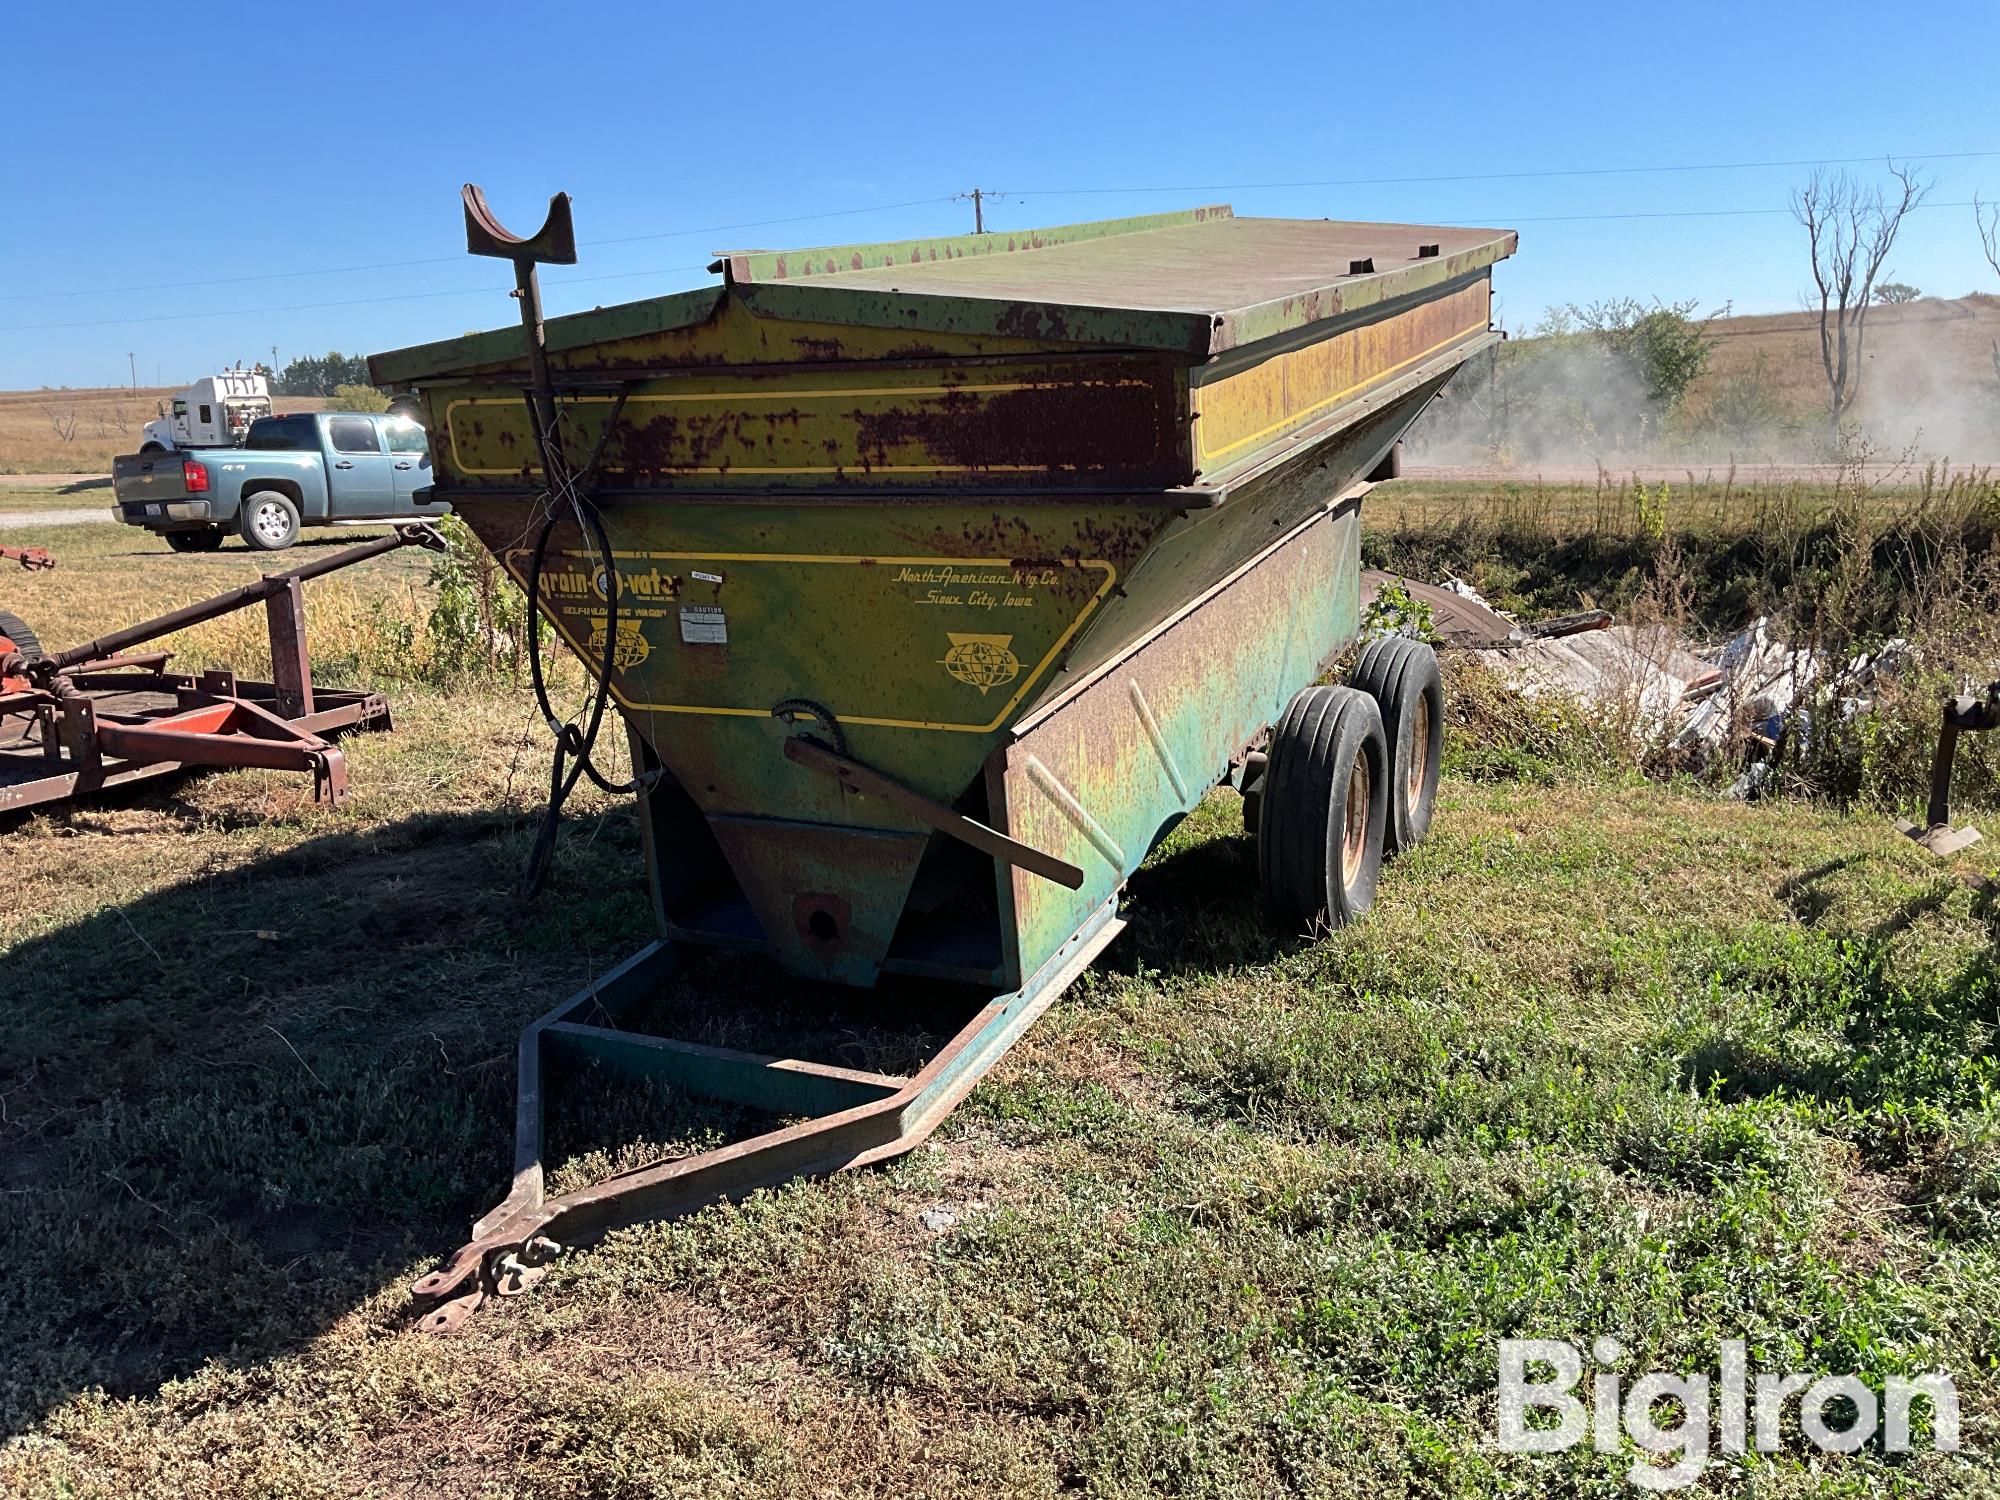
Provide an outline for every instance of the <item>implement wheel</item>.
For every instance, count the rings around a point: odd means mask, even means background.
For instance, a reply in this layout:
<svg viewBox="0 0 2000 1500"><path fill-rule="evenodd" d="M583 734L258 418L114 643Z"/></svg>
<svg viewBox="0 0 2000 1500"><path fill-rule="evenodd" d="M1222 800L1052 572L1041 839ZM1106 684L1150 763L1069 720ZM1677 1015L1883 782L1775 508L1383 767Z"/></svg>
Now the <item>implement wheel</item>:
<svg viewBox="0 0 2000 1500"><path fill-rule="evenodd" d="M1384 850L1391 855L1413 848L1426 834L1432 821L1442 754L1444 724L1441 679L1435 653L1429 645L1396 635L1371 642L1363 651L1350 677L1350 686L1371 695L1379 709L1389 752L1391 792Z"/></svg>
<svg viewBox="0 0 2000 1500"><path fill-rule="evenodd" d="M30 662L41 659L45 653L36 635L19 616L0 609L0 639L11 644L11 650ZM0 655L8 654L8 646L0 646Z"/></svg>
<svg viewBox="0 0 2000 1500"><path fill-rule="evenodd" d="M1275 920L1288 928L1309 929L1322 922L1339 927L1367 912L1374 898L1389 800L1388 756L1380 713L1372 697L1351 688L1315 685L1294 697L1273 732L1258 810L1259 879Z"/></svg>

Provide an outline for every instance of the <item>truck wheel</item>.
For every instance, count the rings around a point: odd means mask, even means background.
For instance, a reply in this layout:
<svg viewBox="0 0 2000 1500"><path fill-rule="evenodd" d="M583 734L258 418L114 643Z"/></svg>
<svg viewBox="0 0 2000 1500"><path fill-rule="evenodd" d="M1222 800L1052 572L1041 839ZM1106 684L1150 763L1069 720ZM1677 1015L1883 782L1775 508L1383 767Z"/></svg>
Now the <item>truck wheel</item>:
<svg viewBox="0 0 2000 1500"><path fill-rule="evenodd" d="M1295 695L1272 735L1259 805L1258 845L1260 881L1275 920L1289 928L1309 929L1323 921L1339 927L1367 912L1374 899L1388 804L1388 759L1380 713L1372 697L1347 687L1315 686Z"/></svg>
<svg viewBox="0 0 2000 1500"><path fill-rule="evenodd" d="M300 526L299 512L289 497L278 491L262 491L243 496L239 510L239 531L245 542L254 550L275 551L289 547L297 538Z"/></svg>
<svg viewBox="0 0 2000 1500"><path fill-rule="evenodd" d="M157 442L145 442L139 450L141 454L150 454L163 453L167 451L166 446Z"/></svg>
<svg viewBox="0 0 2000 1500"><path fill-rule="evenodd" d="M11 650L31 662L42 658L45 653L36 635L21 618L7 611L0 610L0 637L11 643ZM0 655L7 654L4 650L0 650Z"/></svg>
<svg viewBox="0 0 2000 1500"><path fill-rule="evenodd" d="M1363 651L1349 679L1349 686L1371 695L1380 710L1389 756L1389 815L1385 831L1385 851L1392 855L1413 848L1427 833L1432 820L1440 771L1444 725L1441 680L1435 653L1430 646L1398 635L1372 641Z"/></svg>
<svg viewBox="0 0 2000 1500"><path fill-rule="evenodd" d="M177 553L209 553L220 549L225 535L220 527L205 527L200 529L167 532L164 537L171 549Z"/></svg>

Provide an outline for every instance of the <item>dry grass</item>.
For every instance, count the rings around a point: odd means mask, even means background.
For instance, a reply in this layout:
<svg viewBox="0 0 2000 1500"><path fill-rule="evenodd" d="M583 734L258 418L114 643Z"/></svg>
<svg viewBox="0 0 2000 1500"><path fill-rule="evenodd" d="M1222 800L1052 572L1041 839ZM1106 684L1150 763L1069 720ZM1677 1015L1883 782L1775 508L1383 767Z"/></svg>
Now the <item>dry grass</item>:
<svg viewBox="0 0 2000 1500"><path fill-rule="evenodd" d="M1645 1367L1709 1368L1716 1338L1749 1335L1772 1366L1891 1372L1941 1366L1959 1378L1972 1460L1815 1459L1795 1443L1753 1467L1714 1469L1705 1493L1937 1495L1990 1483L2000 1404L2000 1175L1991 1150L1993 916L1882 824L1804 806L1744 807L1597 772L1448 778L1433 839L1389 868L1368 922L1318 941L1286 941L1264 923L1234 795L1217 794L1167 840L1127 894L1128 931L920 1153L889 1169L789 1186L563 1258L533 1294L485 1308L455 1340L416 1334L404 1289L497 1195L508 1171L512 1041L522 1024L652 935L631 811L580 791L548 893L517 896L547 749L524 695L491 685L397 690L397 732L348 740L353 800L339 813L311 805L298 779L242 772L191 778L0 833L0 1086L0 1434L0 1493L25 1497L651 1496L1616 1494L1631 1454L1508 1459L1490 1441L1495 1338L1616 1333ZM272 558L168 556L111 527L81 528L58 573L24 578L51 639L63 642L242 577ZM558 1173L736 1130L736 1114L587 1077L557 1083ZM409 556L356 570L353 608L311 599L318 649L424 588ZM722 1030L762 1004L740 960L686 987ZM245 640L197 637L188 651L249 650Z"/></svg>
<svg viewBox="0 0 2000 1500"><path fill-rule="evenodd" d="M159 415L160 404L179 392L178 388L119 388L0 392L0 474L108 474L113 456L136 451L143 426ZM284 396L273 399L274 411L318 411L327 405L325 398Z"/></svg>
<svg viewBox="0 0 2000 1500"><path fill-rule="evenodd" d="M213 554L174 554L157 538L139 529L108 523L3 533L14 545L46 544L58 561L54 570L31 572L0 566L0 605L26 620L50 650L62 649L380 535L380 528L346 527L316 531L284 553L259 553L232 541ZM430 616L436 596L430 582L434 553L407 547L307 585L307 613L316 679L329 686L450 682L465 653L438 639ZM181 670L228 664L244 677L263 678L269 671L268 639L262 611L252 608L173 634L149 649L173 650Z"/></svg>
<svg viewBox="0 0 2000 1500"><path fill-rule="evenodd" d="M1680 477L1647 484L1619 468L1600 469L1594 482L1547 481L1531 473L1513 481L1411 479L1379 485L1366 501L1368 527L1373 534L1436 534L1455 529L1564 542L1587 539L1610 543L1674 533L1697 536L1711 545L1749 536L1794 537L1841 514L1863 514L1879 528L1911 525L1961 533L2000 523L2000 469L1938 464L1886 465L1852 464L1811 479L1766 479L1753 469L1691 469Z"/></svg>

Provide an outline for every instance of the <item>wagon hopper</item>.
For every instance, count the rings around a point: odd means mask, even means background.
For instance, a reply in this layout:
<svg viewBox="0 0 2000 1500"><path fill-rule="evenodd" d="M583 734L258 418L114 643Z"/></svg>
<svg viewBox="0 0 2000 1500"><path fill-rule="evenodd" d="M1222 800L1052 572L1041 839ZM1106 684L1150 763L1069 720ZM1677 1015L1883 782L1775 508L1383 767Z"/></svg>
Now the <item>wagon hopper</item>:
<svg viewBox="0 0 2000 1500"><path fill-rule="evenodd" d="M1516 244L1510 231L1236 218L1227 207L1026 232L721 256L719 286L540 322L532 266L574 258L566 199L530 240L506 237L468 189L469 243L518 263L526 324L375 357L372 377L422 403L444 498L538 599L559 635L606 679L630 733L660 939L524 1036L515 1189L444 1271L420 1284L448 1327L487 1291L520 1281L536 1250L773 1181L908 1150L1118 929L1117 893L1162 834L1222 780L1248 792L1273 908L1291 920L1339 919L1365 906L1379 849L1419 836L1437 771L1435 664L1404 646L1370 647L1351 690L1312 686L1358 633L1360 498L1409 425L1465 360L1490 344L1490 268ZM613 1019L695 951L716 947L759 951L799 978L866 987L893 973L976 987L991 1000L926 1069L904 1079L700 1048L618 1029ZM730 1150L670 1163L558 1200L541 1195L540 1067L545 1053L583 1054L721 1097L810 1118Z"/></svg>

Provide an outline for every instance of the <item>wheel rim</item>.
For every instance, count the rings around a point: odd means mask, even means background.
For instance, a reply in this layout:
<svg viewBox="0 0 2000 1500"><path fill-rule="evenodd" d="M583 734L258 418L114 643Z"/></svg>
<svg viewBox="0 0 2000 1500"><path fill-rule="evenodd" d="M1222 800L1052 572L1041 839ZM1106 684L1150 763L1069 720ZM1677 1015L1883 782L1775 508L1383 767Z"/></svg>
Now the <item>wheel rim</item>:
<svg viewBox="0 0 2000 1500"><path fill-rule="evenodd" d="M1405 784L1406 807L1413 809L1419 804L1425 780L1432 730L1429 701L1420 698L1412 728L1410 761L1406 771Z"/></svg>
<svg viewBox="0 0 2000 1500"><path fill-rule="evenodd" d="M1365 754L1357 754L1350 774L1345 801L1342 849L1342 889L1352 889L1360 874L1368 841L1371 783Z"/></svg>
<svg viewBox="0 0 2000 1500"><path fill-rule="evenodd" d="M282 542L289 533L289 521L282 508L267 502L257 506L253 515L253 527L260 539L270 542Z"/></svg>

